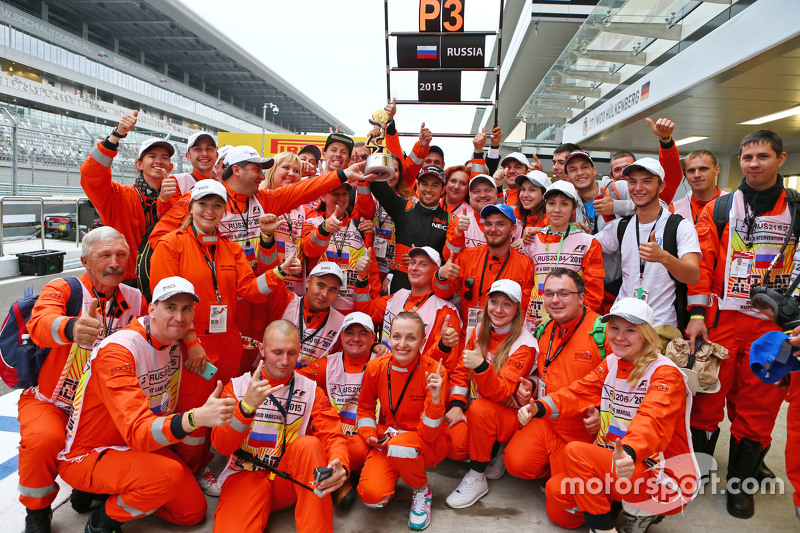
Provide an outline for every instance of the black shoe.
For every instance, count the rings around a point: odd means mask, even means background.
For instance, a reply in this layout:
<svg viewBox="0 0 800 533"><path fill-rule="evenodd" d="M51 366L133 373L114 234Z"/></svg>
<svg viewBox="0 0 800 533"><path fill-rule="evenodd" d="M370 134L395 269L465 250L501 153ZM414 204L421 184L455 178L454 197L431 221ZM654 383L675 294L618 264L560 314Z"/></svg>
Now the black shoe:
<svg viewBox="0 0 800 533"><path fill-rule="evenodd" d="M355 484L348 478L340 488L333 492L333 499L339 509L344 510L349 509L355 500L356 490Z"/></svg>
<svg viewBox="0 0 800 533"><path fill-rule="evenodd" d="M728 471L727 511L733 517L745 519L754 516L754 495L743 492L743 484L749 479L754 479L769 448L762 448L761 443L745 438L738 441L731 435ZM755 483L747 482L746 487L752 487Z"/></svg>
<svg viewBox="0 0 800 533"><path fill-rule="evenodd" d="M657 515L635 515L623 510L616 519L615 526L618 533L645 533L652 525L660 523L663 519L663 516Z"/></svg>
<svg viewBox="0 0 800 533"><path fill-rule="evenodd" d="M758 482L761 483L765 481L777 481L777 476L763 461L755 477Z"/></svg>
<svg viewBox="0 0 800 533"><path fill-rule="evenodd" d="M101 507L92 512L86 524L84 533L123 533L120 524L107 516L104 506Z"/></svg>
<svg viewBox="0 0 800 533"><path fill-rule="evenodd" d="M82 514L91 511L91 508L94 497L93 493L73 489L70 498L70 502L71 506L77 513Z"/></svg>
<svg viewBox="0 0 800 533"><path fill-rule="evenodd" d="M705 430L694 428L690 428L693 448L700 472L702 485L707 483L710 477L710 473L714 467L714 454L717 441L721 430L718 428L709 436Z"/></svg>
<svg viewBox="0 0 800 533"><path fill-rule="evenodd" d="M49 505L47 508L36 510L27 510L25 522L25 533L51 533L51 527L52 511Z"/></svg>

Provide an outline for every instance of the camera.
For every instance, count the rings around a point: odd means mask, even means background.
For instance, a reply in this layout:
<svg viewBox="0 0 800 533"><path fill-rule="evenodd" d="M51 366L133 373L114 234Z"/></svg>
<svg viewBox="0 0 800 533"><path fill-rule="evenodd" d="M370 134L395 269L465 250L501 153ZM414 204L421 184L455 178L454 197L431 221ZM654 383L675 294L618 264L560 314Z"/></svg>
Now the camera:
<svg viewBox="0 0 800 533"><path fill-rule="evenodd" d="M800 302L797 298L790 296L798 283L792 283L784 294L774 289L761 285L755 285L750 288L750 298L753 306L761 311L776 323L783 331L789 331L800 325Z"/></svg>
<svg viewBox="0 0 800 533"><path fill-rule="evenodd" d="M273 115L277 115L279 112L279 108L277 105L273 105L272 108Z"/></svg>

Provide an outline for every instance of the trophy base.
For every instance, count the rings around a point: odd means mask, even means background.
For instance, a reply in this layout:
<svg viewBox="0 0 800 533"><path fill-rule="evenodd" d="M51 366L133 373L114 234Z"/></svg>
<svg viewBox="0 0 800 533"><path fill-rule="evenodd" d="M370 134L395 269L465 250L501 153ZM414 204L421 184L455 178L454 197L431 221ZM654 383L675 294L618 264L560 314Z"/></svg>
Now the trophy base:
<svg viewBox="0 0 800 533"><path fill-rule="evenodd" d="M390 181L394 176L395 172L393 162L391 155L384 153L375 153L368 156L364 172L366 174L372 173L377 175L374 181L379 182L383 182Z"/></svg>

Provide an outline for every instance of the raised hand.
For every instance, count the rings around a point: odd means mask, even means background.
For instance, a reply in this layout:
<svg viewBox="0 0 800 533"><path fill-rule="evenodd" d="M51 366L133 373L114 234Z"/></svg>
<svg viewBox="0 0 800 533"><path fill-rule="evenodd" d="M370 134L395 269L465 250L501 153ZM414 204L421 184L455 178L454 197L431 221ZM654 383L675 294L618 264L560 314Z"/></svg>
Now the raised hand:
<svg viewBox="0 0 800 533"><path fill-rule="evenodd" d="M648 262L663 263L663 262L668 254L656 241L655 234L655 230L651 231L649 240L640 244L639 249L639 254L641 259Z"/></svg>
<svg viewBox="0 0 800 533"><path fill-rule="evenodd" d="M445 264L439 269L438 274L441 279L452 281L458 278L460 271L460 266L454 263L455 255L457 254L451 254Z"/></svg>
<svg viewBox="0 0 800 533"><path fill-rule="evenodd" d="M265 213L259 216L259 223L261 232L265 234L273 234L279 228L281 223L281 219L276 215L272 213Z"/></svg>
<svg viewBox="0 0 800 533"><path fill-rule="evenodd" d="M91 347L99 335L102 324L98 318L98 307L99 303L97 298L93 298L86 313L80 315L74 324L73 329L73 340L80 346Z"/></svg>
<svg viewBox="0 0 800 533"><path fill-rule="evenodd" d="M397 107L396 102L396 98L392 98L387 104L384 108L384 110L387 114L389 118L388 120L392 120L396 113Z"/></svg>
<svg viewBox="0 0 800 533"><path fill-rule="evenodd" d="M481 127L481 131L477 133L473 139L474 153L482 153L485 146L487 137L486 132L486 127L482 128Z"/></svg>
<svg viewBox="0 0 800 533"><path fill-rule="evenodd" d="M325 229L331 234L338 233L341 229L343 225L342 220L345 214L345 206L336 205L335 209L333 214L325 220L324 225Z"/></svg>
<svg viewBox="0 0 800 533"><path fill-rule="evenodd" d="M612 455L612 460L613 466L617 473L617 477L621 479L628 479L632 477L635 469L635 465L633 460L629 454L625 452L621 443L621 440L615 440L614 449Z"/></svg>
<svg viewBox="0 0 800 533"><path fill-rule="evenodd" d="M133 129L138 120L139 110L134 110L131 114L127 114L122 117L119 123L116 128L117 132L122 135L125 135Z"/></svg>
<svg viewBox="0 0 800 533"><path fill-rule="evenodd" d="M535 227L527 226L523 232L522 239L525 245L531 245L534 241L535 235L541 231L541 227Z"/></svg>
<svg viewBox="0 0 800 533"><path fill-rule="evenodd" d="M466 417L462 408L458 406L452 406L445 415L445 422L448 428L450 428L460 422L466 422Z"/></svg>
<svg viewBox="0 0 800 533"><path fill-rule="evenodd" d="M442 399L441 393L442 379L441 373L442 363L440 359L435 373L425 373L427 384L427 388L431 396L431 402L434 404L440 404Z"/></svg>
<svg viewBox="0 0 800 533"><path fill-rule="evenodd" d="M433 137L430 129L425 126L425 122L422 122L419 134L419 142L420 146L424 149L429 149L431 141Z"/></svg>
<svg viewBox="0 0 800 533"><path fill-rule="evenodd" d="M179 191L178 186L177 179L173 178L168 178L162 179L161 186L159 192L159 197L162 201L166 202L174 195ZM163 173L166 173L165 169Z"/></svg>
<svg viewBox="0 0 800 533"><path fill-rule="evenodd" d="M543 165L536 154L532 155L533 160L529 165L529 172L535 170L544 171L543 166Z"/></svg>
<svg viewBox="0 0 800 533"><path fill-rule="evenodd" d="M361 278L368 277L371 265L372 248L365 248L365 253L357 260L356 265L356 270Z"/></svg>
<svg viewBox="0 0 800 533"><path fill-rule="evenodd" d="M460 214L458 215L457 228L456 228L459 235L463 235L469 228L471 223L471 216L467 212L465 205L462 209Z"/></svg>
<svg viewBox="0 0 800 533"><path fill-rule="evenodd" d="M652 133L662 139L667 139L671 138L675 125L672 121L666 118L660 118L654 123L651 118L647 117L646 120L650 126Z"/></svg>
<svg viewBox="0 0 800 533"><path fill-rule="evenodd" d="M202 345L198 342L192 347L187 349L187 367L189 371L199 374L204 372L207 359L207 355Z"/></svg>
<svg viewBox="0 0 800 533"><path fill-rule="evenodd" d="M284 387L284 385L271 386L267 379L262 377L263 359L259 363L252 376L244 397L243 401L250 406L256 408L262 404L268 397Z"/></svg>
<svg viewBox="0 0 800 533"><path fill-rule="evenodd" d="M490 133L491 137L491 145L498 148L503 138L503 133L501 127L498 125L494 125Z"/></svg>
<svg viewBox="0 0 800 533"><path fill-rule="evenodd" d="M333 128L329 126L329 134L338 133L339 133L340 129L340 124L337 124L336 127L335 132Z"/></svg>
<svg viewBox="0 0 800 533"><path fill-rule="evenodd" d="M360 221L358 225L358 230L364 233L374 233L374 225L372 220L364 218Z"/></svg>
<svg viewBox="0 0 800 533"><path fill-rule="evenodd" d="M526 426L530 422L533 417L532 415L533 411L531 404L524 404L518 411L518 420L521 426Z"/></svg>
<svg viewBox="0 0 800 533"><path fill-rule="evenodd" d="M468 369L473 370L483 363L485 359L483 354L481 350L477 349L471 350L464 350L462 355L462 359L464 366Z"/></svg>
<svg viewBox="0 0 800 533"><path fill-rule="evenodd" d="M284 261L281 265L280 268L281 271L287 274L294 275L299 275L302 271L302 264L299 258L297 257L298 253L298 249L296 246L289 255L285 256Z"/></svg>
<svg viewBox="0 0 800 533"><path fill-rule="evenodd" d="M204 405L194 410L194 421L197 426L204 427L215 427L227 425L233 420L234 411L238 402L233 398L221 398L223 387L222 381L218 381L215 389L211 394L206 401Z"/></svg>
<svg viewBox="0 0 800 533"><path fill-rule="evenodd" d="M584 426L587 432L591 435L595 435L600 429L600 413L598 409L593 406L589 406L584 413L586 415L583 419Z"/></svg>
<svg viewBox="0 0 800 533"><path fill-rule="evenodd" d="M596 199L592 202L595 209L597 215L602 216L609 216L613 215L614 201L610 194L609 190L607 188L603 190L603 197L600 199Z"/></svg>
<svg viewBox="0 0 800 533"><path fill-rule="evenodd" d="M496 170L492 177L495 183L496 187L500 187L504 184L505 180L505 169L501 167Z"/></svg>
<svg viewBox="0 0 800 533"><path fill-rule="evenodd" d="M523 405L528 404L531 399L533 395L533 383L527 378L521 375L519 379L519 384L517 388L516 395L516 399L518 404Z"/></svg>
<svg viewBox="0 0 800 533"><path fill-rule="evenodd" d="M459 342L459 334L458 330L449 326L451 317L447 315L443 323L441 330L441 340L444 345L450 348L457 346Z"/></svg>

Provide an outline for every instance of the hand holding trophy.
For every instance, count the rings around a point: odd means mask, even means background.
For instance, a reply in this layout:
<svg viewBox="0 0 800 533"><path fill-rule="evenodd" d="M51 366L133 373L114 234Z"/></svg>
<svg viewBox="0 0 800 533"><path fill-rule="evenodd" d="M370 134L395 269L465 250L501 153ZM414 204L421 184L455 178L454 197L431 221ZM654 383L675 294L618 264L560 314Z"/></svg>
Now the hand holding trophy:
<svg viewBox="0 0 800 533"><path fill-rule="evenodd" d="M379 182L390 181L395 174L392 155L385 152L386 148L383 144L386 132L386 125L390 118L387 112L383 108L373 112L372 117L369 121L374 127L367 138L366 145L373 153L367 157L366 166L364 170L364 174L374 174L377 176L374 181Z"/></svg>

